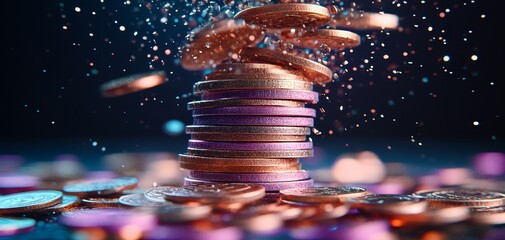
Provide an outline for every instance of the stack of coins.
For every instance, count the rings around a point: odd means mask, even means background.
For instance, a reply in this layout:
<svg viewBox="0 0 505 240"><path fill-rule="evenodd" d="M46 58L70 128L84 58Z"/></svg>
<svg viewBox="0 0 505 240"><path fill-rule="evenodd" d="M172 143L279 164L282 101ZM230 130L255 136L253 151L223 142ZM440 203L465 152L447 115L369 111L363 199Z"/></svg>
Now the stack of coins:
<svg viewBox="0 0 505 240"><path fill-rule="evenodd" d="M256 46L267 34L278 30L279 37L288 43L306 47L318 47L317 37L322 40L319 44L330 43L331 47L339 50L360 45L360 37L356 34L346 31L333 29L315 29L309 30L303 27L315 28L329 22L331 16L327 8L313 4L289 3L248 8L236 14L233 20L224 20L207 25L192 32L189 38L189 44L182 49L181 64L185 69L192 70L214 69L211 73L206 75L205 79L194 84L193 93L202 99L188 103L188 109L193 111L193 125L187 126L186 133L191 135L188 145L187 153L179 155L180 167L190 171L185 180L185 185L193 185L219 183L245 183L261 185L266 189L267 196L277 198L281 189L312 187L313 181L307 172L301 168L299 159L313 156L312 142L308 137L314 124L315 109L305 108L305 104L314 104L318 102L318 93L313 91L313 85L329 83L334 75L331 69L317 62L270 48L261 48ZM284 32L287 26L294 29Z"/></svg>

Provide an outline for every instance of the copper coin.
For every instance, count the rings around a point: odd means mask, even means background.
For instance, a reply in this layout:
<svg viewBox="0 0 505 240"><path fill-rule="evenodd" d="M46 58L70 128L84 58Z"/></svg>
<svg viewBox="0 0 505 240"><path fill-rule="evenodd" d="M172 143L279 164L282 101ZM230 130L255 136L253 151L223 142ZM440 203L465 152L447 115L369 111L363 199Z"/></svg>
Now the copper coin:
<svg viewBox="0 0 505 240"><path fill-rule="evenodd" d="M248 134L222 134L224 135L216 134L192 134L190 138L194 140L217 141L243 142L282 142L287 141L291 142L296 141L306 141L306 135L270 135Z"/></svg>
<svg viewBox="0 0 505 240"><path fill-rule="evenodd" d="M353 207L372 212L396 213L401 214L413 214L420 213L426 210L428 206L428 201L421 198L410 195L396 194L368 194L363 196L354 198L349 198L343 201L348 204L349 204Z"/></svg>
<svg viewBox="0 0 505 240"><path fill-rule="evenodd" d="M331 69L322 64L305 58L291 55L278 50L265 48L245 48L239 55L246 61L263 61L267 62L281 65L295 69L300 71L311 81L318 84L324 84L331 81L333 73Z"/></svg>
<svg viewBox="0 0 505 240"><path fill-rule="evenodd" d="M204 100L188 102L187 106L188 110L192 110L210 108L220 107L235 106L271 106L294 107L304 107L306 103L302 101L286 100L257 99L224 98L225 99L208 100Z"/></svg>
<svg viewBox="0 0 505 240"><path fill-rule="evenodd" d="M301 170L300 164L286 165L282 165L260 166L252 166L244 165L246 166L228 165L220 165L198 164L192 163L180 162L180 167L187 170L208 172L223 173L264 173L287 172L291 172Z"/></svg>
<svg viewBox="0 0 505 240"><path fill-rule="evenodd" d="M243 201L252 202L261 199L265 194L265 189L263 186L241 183L224 183L220 184L206 184L190 186L185 186L178 188L164 190L163 192L165 199L175 202L193 202L206 203L229 202L239 202Z"/></svg>
<svg viewBox="0 0 505 240"><path fill-rule="evenodd" d="M505 224L505 207L503 204L502 206L490 207L470 208L471 218L472 221L485 224L490 224L494 225Z"/></svg>
<svg viewBox="0 0 505 240"><path fill-rule="evenodd" d="M505 195L504 193L485 190L464 188L444 188L446 189L427 190L415 192L414 195L425 199L429 201L431 205L450 206L457 206L488 207L499 206L505 204Z"/></svg>
<svg viewBox="0 0 505 240"><path fill-rule="evenodd" d="M255 44L262 40L264 32L259 28L241 21L227 19L215 23L211 23L196 29L191 32L189 38L189 43L182 48L181 53L181 63L182 67L188 70L201 70L213 67L215 65L219 64L223 61L230 58L234 53L238 53L243 47Z"/></svg>
<svg viewBox="0 0 505 240"><path fill-rule="evenodd" d="M118 177L120 178L93 180L89 180L66 184L63 188L63 190L66 194L73 195L81 197L101 197L120 193L125 190L132 189L136 187L138 183L137 179L133 177Z"/></svg>
<svg viewBox="0 0 505 240"><path fill-rule="evenodd" d="M359 187L313 187L309 188L286 189L280 191L280 195L281 199L292 201L314 203L324 203L328 202L335 203L343 203L344 200L349 198L363 196L367 194L367 190L363 188Z"/></svg>
<svg viewBox="0 0 505 240"><path fill-rule="evenodd" d="M63 193L59 191L49 190L35 190L37 191L32 191L17 193L1 196L0 197L0 214L8 214L28 212L53 206L61 203L63 197Z"/></svg>
<svg viewBox="0 0 505 240"><path fill-rule="evenodd" d="M266 28L283 28L306 27L315 27L326 24L330 19L330 14L327 8L315 4L295 3L289 3L285 4L276 4L264 6L252 7L238 12L234 17L234 19L243 19L248 23L257 25Z"/></svg>
<svg viewBox="0 0 505 240"><path fill-rule="evenodd" d="M226 79L226 76L235 75L256 75L260 76L263 74L275 74L279 75L283 74L294 75L302 75L297 71L280 65L265 63L253 63L225 63L217 65L213 72L207 75L206 76L206 80L217 79Z"/></svg>
<svg viewBox="0 0 505 240"><path fill-rule="evenodd" d="M359 30L376 29L397 29L399 25L399 17L394 14L374 12L369 12L349 10L345 10L340 12L332 17L333 18L329 21L329 25L335 27L342 27L355 29Z"/></svg>
<svg viewBox="0 0 505 240"><path fill-rule="evenodd" d="M242 90L273 89L280 89L303 90L312 90L313 84L307 81L300 80L284 79L257 79L253 81L235 80L213 80L196 82L193 86L193 93L197 95L207 91L234 90ZM312 61L302 58L298 58L304 61ZM312 62L314 65L320 63ZM296 56L285 55L290 57L294 57ZM329 70L331 76L331 70L327 69ZM285 54L280 53L281 55Z"/></svg>
<svg viewBox="0 0 505 240"><path fill-rule="evenodd" d="M246 72L231 72L227 73L219 72L213 72L207 75L203 78L207 81L212 80L256 80L260 79L269 80L283 80L281 79L296 80L303 81L308 80L302 73L294 70L280 69L273 69L268 71L264 69L258 69L258 71ZM246 62L242 64L247 64Z"/></svg>
<svg viewBox="0 0 505 240"><path fill-rule="evenodd" d="M45 208L37 210L31 212L31 214L50 214L59 213L73 209L79 206L80 202L80 200L78 197L69 195L63 195L61 203Z"/></svg>
<svg viewBox="0 0 505 240"><path fill-rule="evenodd" d="M81 204L84 206L86 206L94 208L112 208L119 207L120 205L118 198L85 198L81 200Z"/></svg>
<svg viewBox="0 0 505 240"><path fill-rule="evenodd" d="M361 37L357 34L349 31L333 29L312 29L308 30L302 29L289 29L283 30L280 34L281 39L285 43L289 43L305 48L315 49L322 48L322 46L328 47L332 49L341 51L348 48L352 48L360 45L361 41Z"/></svg>
<svg viewBox="0 0 505 240"><path fill-rule="evenodd" d="M163 84L166 80L166 73L162 70L158 71L136 74L132 75L113 80L103 84L100 87L101 92L104 97L114 97L124 95L135 92L150 88Z"/></svg>
<svg viewBox="0 0 505 240"><path fill-rule="evenodd" d="M299 163L297 158L290 159L288 158L273 159L275 158L252 158L248 159L240 158L231 158L209 157L199 156L183 154L179 154L179 161L188 163L193 164L203 164L216 165L239 166L280 166L287 165L285 166L298 165Z"/></svg>
<svg viewBox="0 0 505 240"><path fill-rule="evenodd" d="M293 150L271 151L242 151L222 150L198 149L188 148L188 154L193 155L205 156L216 157L231 157L254 158L298 158L309 157L313 156L313 149L299 150Z"/></svg>
<svg viewBox="0 0 505 240"><path fill-rule="evenodd" d="M188 125L185 130L187 134L243 134L273 135L310 135L310 128L302 127L295 127L273 126L221 126L199 125Z"/></svg>

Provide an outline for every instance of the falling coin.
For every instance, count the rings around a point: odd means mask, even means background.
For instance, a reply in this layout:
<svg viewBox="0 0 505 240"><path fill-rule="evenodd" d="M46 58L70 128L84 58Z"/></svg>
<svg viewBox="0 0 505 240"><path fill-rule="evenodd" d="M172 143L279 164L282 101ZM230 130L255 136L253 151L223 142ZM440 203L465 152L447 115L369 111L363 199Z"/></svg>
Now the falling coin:
<svg viewBox="0 0 505 240"><path fill-rule="evenodd" d="M28 212L49 207L61 203L63 197L63 193L59 191L51 190L37 190L35 191L31 191L11 194L3 196L0 196L0 214L7 214Z"/></svg>
<svg viewBox="0 0 505 240"><path fill-rule="evenodd" d="M113 97L120 96L150 88L163 84L166 80L165 81L166 75L162 69L161 71L150 72L132 75L125 77L113 80L103 84L100 87L101 92L104 97Z"/></svg>
<svg viewBox="0 0 505 240"><path fill-rule="evenodd" d="M345 10L347 11L342 11L337 14L330 20L329 25L336 27L345 27L359 30L376 29L397 29L399 25L399 18L396 14L381 13L358 11Z"/></svg>
<svg viewBox="0 0 505 240"><path fill-rule="evenodd" d="M237 13L234 17L234 19L242 19L251 24L255 24L264 28L283 28L306 27L316 27L327 23L330 19L330 14L327 8L325 7L314 4L296 3L289 3L285 4L277 4L248 8Z"/></svg>
<svg viewBox="0 0 505 240"><path fill-rule="evenodd" d="M352 48L360 45L361 41L361 37L357 34L349 31L333 29L315 29L311 30L297 29L289 29L283 30L280 34L282 41L286 43L290 43L302 47L312 49L317 49L325 46L335 50L343 50L348 48Z"/></svg>
<svg viewBox="0 0 505 240"><path fill-rule="evenodd" d="M260 28L247 24L243 21L237 21L228 19L206 25L201 28L195 29L190 35L189 43L181 49L181 63L182 67L188 70L203 70L214 66L229 58L233 53L237 54L242 48L249 45L253 45L261 41L264 33Z"/></svg>

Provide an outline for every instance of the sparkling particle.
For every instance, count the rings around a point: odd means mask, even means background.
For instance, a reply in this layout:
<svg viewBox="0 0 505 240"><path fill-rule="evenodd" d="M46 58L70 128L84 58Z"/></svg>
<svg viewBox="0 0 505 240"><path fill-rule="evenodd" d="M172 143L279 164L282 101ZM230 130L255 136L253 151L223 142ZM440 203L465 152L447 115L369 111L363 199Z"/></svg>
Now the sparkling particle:
<svg viewBox="0 0 505 240"><path fill-rule="evenodd" d="M77 7L76 6L74 10L77 12L81 12L81 8Z"/></svg>
<svg viewBox="0 0 505 240"><path fill-rule="evenodd" d="M479 126L480 123L478 121L474 121L473 124L475 126Z"/></svg>
<svg viewBox="0 0 505 240"><path fill-rule="evenodd" d="M120 31L124 31L127 29L123 26L120 26L119 29Z"/></svg>
<svg viewBox="0 0 505 240"><path fill-rule="evenodd" d="M472 61L474 61L478 60L478 56L476 55L472 55L471 58Z"/></svg>
<svg viewBox="0 0 505 240"><path fill-rule="evenodd" d="M185 126L183 122L173 119L175 120L170 120L165 123L163 127L164 132L168 135L172 136L176 136L182 134L185 128Z"/></svg>
<svg viewBox="0 0 505 240"><path fill-rule="evenodd" d="M443 61L446 62L450 61L450 56L447 55L443 57Z"/></svg>

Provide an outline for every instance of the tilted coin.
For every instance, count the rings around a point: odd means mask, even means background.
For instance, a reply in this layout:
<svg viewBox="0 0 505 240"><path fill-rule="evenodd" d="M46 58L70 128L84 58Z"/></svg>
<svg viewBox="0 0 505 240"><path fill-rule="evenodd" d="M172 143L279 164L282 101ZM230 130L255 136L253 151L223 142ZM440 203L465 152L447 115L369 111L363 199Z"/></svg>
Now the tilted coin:
<svg viewBox="0 0 505 240"><path fill-rule="evenodd" d="M7 214L27 212L49 207L61 203L63 197L63 193L59 191L51 190L38 190L32 191L10 194L8 195L0 196L0 214Z"/></svg>
<svg viewBox="0 0 505 240"><path fill-rule="evenodd" d="M389 213L412 214L419 213L425 211L428 206L428 201L421 198L410 195L398 194L368 194L363 196L354 198L349 198L343 201L353 207L361 209L368 211L375 212Z"/></svg>
<svg viewBox="0 0 505 240"><path fill-rule="evenodd" d="M326 66L317 62L301 57L288 54L283 52L279 50L266 48L256 48L250 47L244 49L240 54L241 58L245 61L263 61L281 65L295 69L300 71L312 82L322 85L331 81L333 74L332 70ZM304 90L310 90L309 88Z"/></svg>
<svg viewBox="0 0 505 240"><path fill-rule="evenodd" d="M323 202L342 203L346 199L353 197L363 196L368 193L365 188L349 186L343 187L317 187L305 188L289 189L281 190L280 193L281 199L285 200L302 202L319 203L317 202L325 203Z"/></svg>
<svg viewBox="0 0 505 240"><path fill-rule="evenodd" d="M105 97L114 97L123 95L139 91L157 86L163 84L166 80L166 73L162 70L159 71L149 72L131 75L126 77L119 78L105 83L100 86L101 93Z"/></svg>
<svg viewBox="0 0 505 240"><path fill-rule="evenodd" d="M208 24L200 28L193 30L190 34L189 43L184 46L181 51L181 63L182 67L188 70L201 70L206 69L218 64L227 59L234 53L238 53L243 47L255 44L262 40L264 32L258 27L247 24L243 21L239 21L228 19L217 22Z"/></svg>
<svg viewBox="0 0 505 240"><path fill-rule="evenodd" d="M28 218L20 218L4 217L0 217L0 237L12 236L18 234L18 233L27 231L31 230L35 228L36 222L34 219Z"/></svg>
<svg viewBox="0 0 505 240"><path fill-rule="evenodd" d="M316 27L327 23L330 19L330 14L327 8L325 7L314 4L296 3L288 3L286 4L277 4L262 6L248 8L237 13L234 17L234 19L243 19L248 23L257 25L266 28L282 28L305 27Z"/></svg>
<svg viewBox="0 0 505 240"><path fill-rule="evenodd" d="M68 184L63 187L63 191L67 194L82 197L98 197L116 194L128 189L132 189L136 187L138 183L137 179L133 177L119 177L119 178L82 181Z"/></svg>
<svg viewBox="0 0 505 240"><path fill-rule="evenodd" d="M423 198L429 201L431 205L452 206L475 206L490 207L497 206L505 204L505 195L504 193L485 190L465 188L441 188L443 189L427 190L419 191L414 193L413 195Z"/></svg>
<svg viewBox="0 0 505 240"><path fill-rule="evenodd" d="M349 10L344 10L346 11L341 11L332 17L333 18L329 21L329 25L335 27L342 27L355 29L359 30L376 29L397 29L399 25L399 18L396 14L370 12Z"/></svg>
<svg viewBox="0 0 505 240"><path fill-rule="evenodd" d="M280 34L281 38L284 43L290 43L301 47L313 49L319 49L324 46L336 50L343 50L348 48L352 48L360 45L361 41L361 37L357 34L349 31L344 30L330 29L313 29L309 30L301 29L289 29L283 30Z"/></svg>

